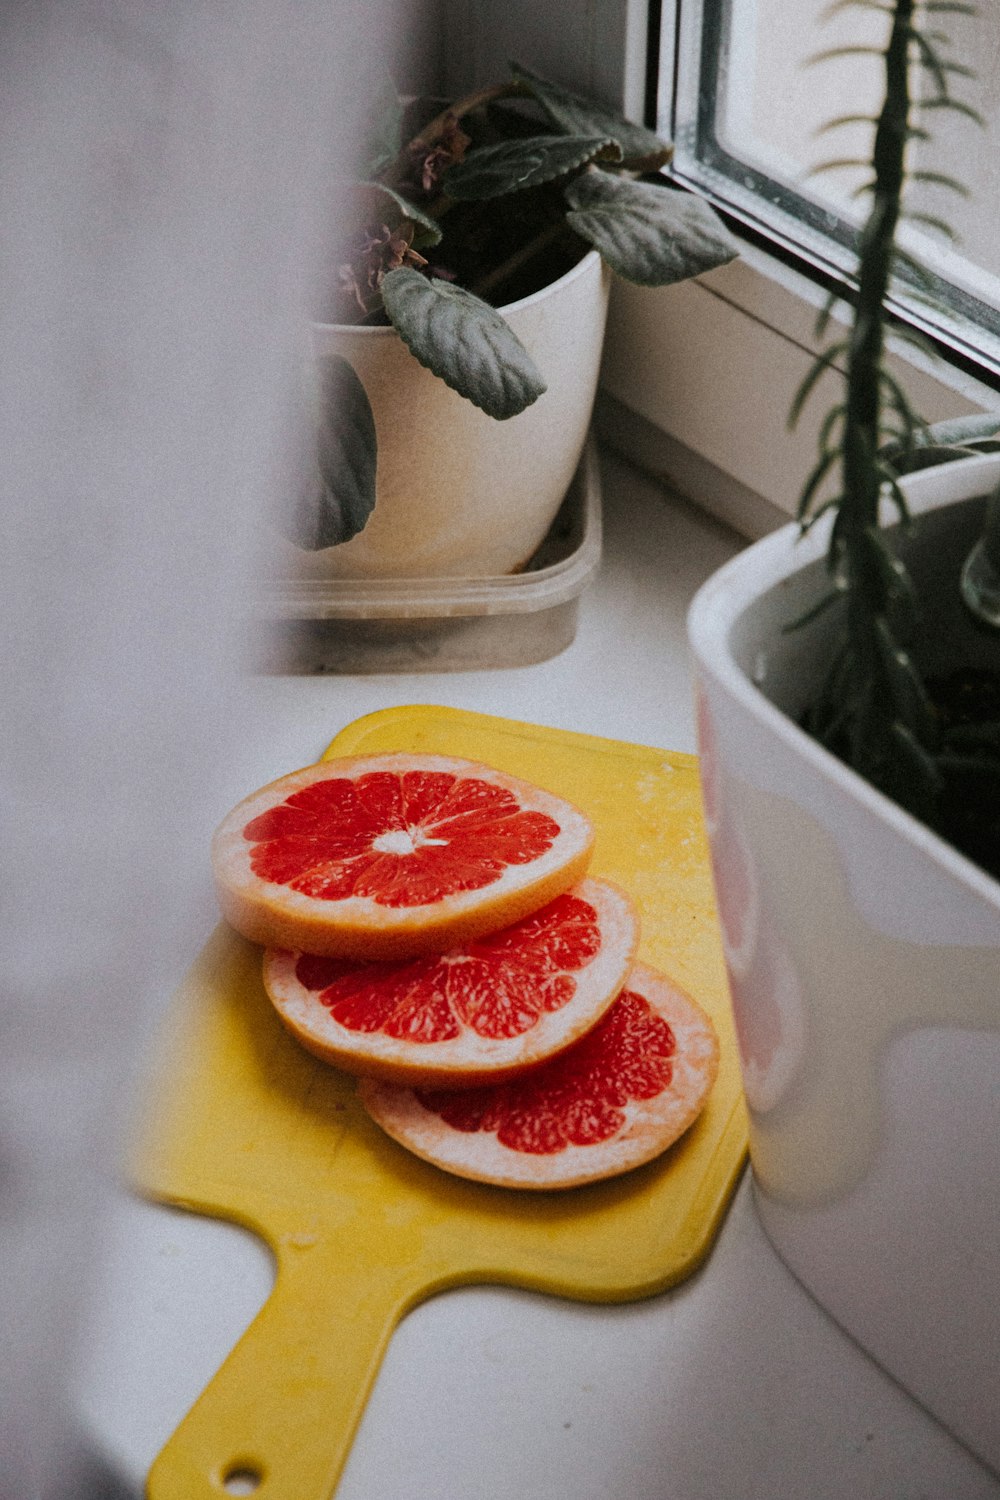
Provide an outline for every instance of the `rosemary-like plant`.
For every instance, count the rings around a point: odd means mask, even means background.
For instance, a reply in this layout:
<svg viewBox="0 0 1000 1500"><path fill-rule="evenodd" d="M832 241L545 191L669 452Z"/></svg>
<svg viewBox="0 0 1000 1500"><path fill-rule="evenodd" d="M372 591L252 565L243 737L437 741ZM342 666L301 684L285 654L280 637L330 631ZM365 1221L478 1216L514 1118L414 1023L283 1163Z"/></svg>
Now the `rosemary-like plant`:
<svg viewBox="0 0 1000 1500"><path fill-rule="evenodd" d="M951 80L970 73L946 54L946 39L925 23L938 12L972 12L959 0L838 0L835 11L855 7L878 10L892 19L883 52L884 92L871 154L870 209L859 237L853 316L848 334L824 347L797 393L789 419L793 424L824 373L844 364L843 395L821 423L818 458L800 496L799 519L804 531L833 511L827 562L832 586L807 619L838 603L844 612L843 628L832 664L804 715L803 727L888 795L932 826L941 827L949 775L983 773L1000 797L1000 724L990 724L972 756L953 742L910 650L923 615L912 582L879 518L886 502L905 526L910 523L899 475L925 464L998 445L992 437L1000 425L992 416L928 428L886 362L887 300L894 275L903 267L920 283L921 269L895 241L902 217L928 220L928 215L907 213L904 198L907 181L926 180L963 192L959 184L939 173L906 170L912 141L929 137L914 121L913 79L919 75L927 86L919 111L956 110L975 113L951 94ZM833 498L823 498L823 485L832 474L839 480ZM836 296L820 316L821 333L827 329ZM897 326L897 336L924 344L919 334Z"/></svg>

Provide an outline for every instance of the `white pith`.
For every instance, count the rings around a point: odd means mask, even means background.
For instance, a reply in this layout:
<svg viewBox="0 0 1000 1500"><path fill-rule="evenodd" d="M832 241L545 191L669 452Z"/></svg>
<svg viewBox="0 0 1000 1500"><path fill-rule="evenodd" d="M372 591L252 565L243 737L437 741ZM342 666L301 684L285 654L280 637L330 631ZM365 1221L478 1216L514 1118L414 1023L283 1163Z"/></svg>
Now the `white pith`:
<svg viewBox="0 0 1000 1500"><path fill-rule="evenodd" d="M447 839L433 837L417 825L408 828L388 830L375 838L372 843L372 848L378 852L407 856L426 846L444 846L448 843Z"/></svg>

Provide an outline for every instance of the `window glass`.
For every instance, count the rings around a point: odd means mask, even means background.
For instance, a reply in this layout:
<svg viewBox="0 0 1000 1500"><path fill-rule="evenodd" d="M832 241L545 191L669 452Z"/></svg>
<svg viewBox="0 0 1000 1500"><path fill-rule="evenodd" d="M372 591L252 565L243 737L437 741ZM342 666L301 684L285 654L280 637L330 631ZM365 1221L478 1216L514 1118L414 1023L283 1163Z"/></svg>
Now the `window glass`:
<svg viewBox="0 0 1000 1500"><path fill-rule="evenodd" d="M676 32L664 12L664 46L659 95L660 128L677 142L676 175L695 184L740 218L829 273L850 273L853 241L869 200L860 190L869 175L863 167L823 163L868 158L874 128L862 119L830 124L846 116L874 116L881 100L882 72L879 58L858 50L827 58L823 53L884 45L889 22L884 8L817 0L679 0ZM945 56L976 74L949 73L950 94L983 117L979 124L967 113L933 108L919 118L932 139L913 142L910 170L950 175L969 189L966 197L934 181L911 180L906 205L914 215L901 232L901 243L934 274L945 311L934 312L900 294L915 321L930 325L953 349L982 357L993 369L1000 369L1000 28L992 0L975 16L943 10L922 17L922 25L949 36ZM945 220L955 234L954 242L927 220ZM915 89L929 86L926 71L915 68Z"/></svg>

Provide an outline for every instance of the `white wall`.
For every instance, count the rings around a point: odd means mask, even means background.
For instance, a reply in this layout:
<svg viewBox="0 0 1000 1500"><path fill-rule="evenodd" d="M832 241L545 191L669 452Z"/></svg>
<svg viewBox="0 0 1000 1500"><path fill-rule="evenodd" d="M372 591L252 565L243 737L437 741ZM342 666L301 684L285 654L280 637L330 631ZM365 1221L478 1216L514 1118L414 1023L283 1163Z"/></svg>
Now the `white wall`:
<svg viewBox="0 0 1000 1500"><path fill-rule="evenodd" d="M514 59L610 105L624 108L631 118L641 119L643 109L647 6L644 0L506 0L501 4L486 0L444 0L444 82L447 92L462 92L507 76L507 60Z"/></svg>

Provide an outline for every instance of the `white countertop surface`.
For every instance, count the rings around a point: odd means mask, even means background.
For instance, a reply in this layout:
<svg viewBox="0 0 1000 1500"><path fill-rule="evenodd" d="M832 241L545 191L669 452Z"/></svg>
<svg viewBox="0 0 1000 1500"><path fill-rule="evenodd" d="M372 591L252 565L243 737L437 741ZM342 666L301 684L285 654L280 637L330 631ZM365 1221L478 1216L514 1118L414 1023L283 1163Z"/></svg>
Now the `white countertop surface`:
<svg viewBox="0 0 1000 1500"><path fill-rule="evenodd" d="M338 1500L759 1500L976 1500L1000 1496L1000 1483L925 1414L830 1321L778 1260L757 1224L748 1176L740 1186L707 1264L673 1292L626 1306L596 1307L502 1288L469 1288L440 1295L408 1314L391 1343L336 1494ZM231 767L232 798L317 757L334 734L360 715L407 702L447 705L683 751L695 750L683 616L695 589L738 545L712 521L668 496L615 459L604 457L605 553L599 577L582 600L576 641L559 656L537 666L495 671L355 677L255 677L250 684L256 729ZM272 1263L262 1245L232 1226L137 1201L122 1192L111 1225L102 1285L91 1312L75 1402L90 1440L124 1490L139 1496L154 1456L269 1293ZM216 920L207 880L202 929L178 958L178 981Z"/></svg>

